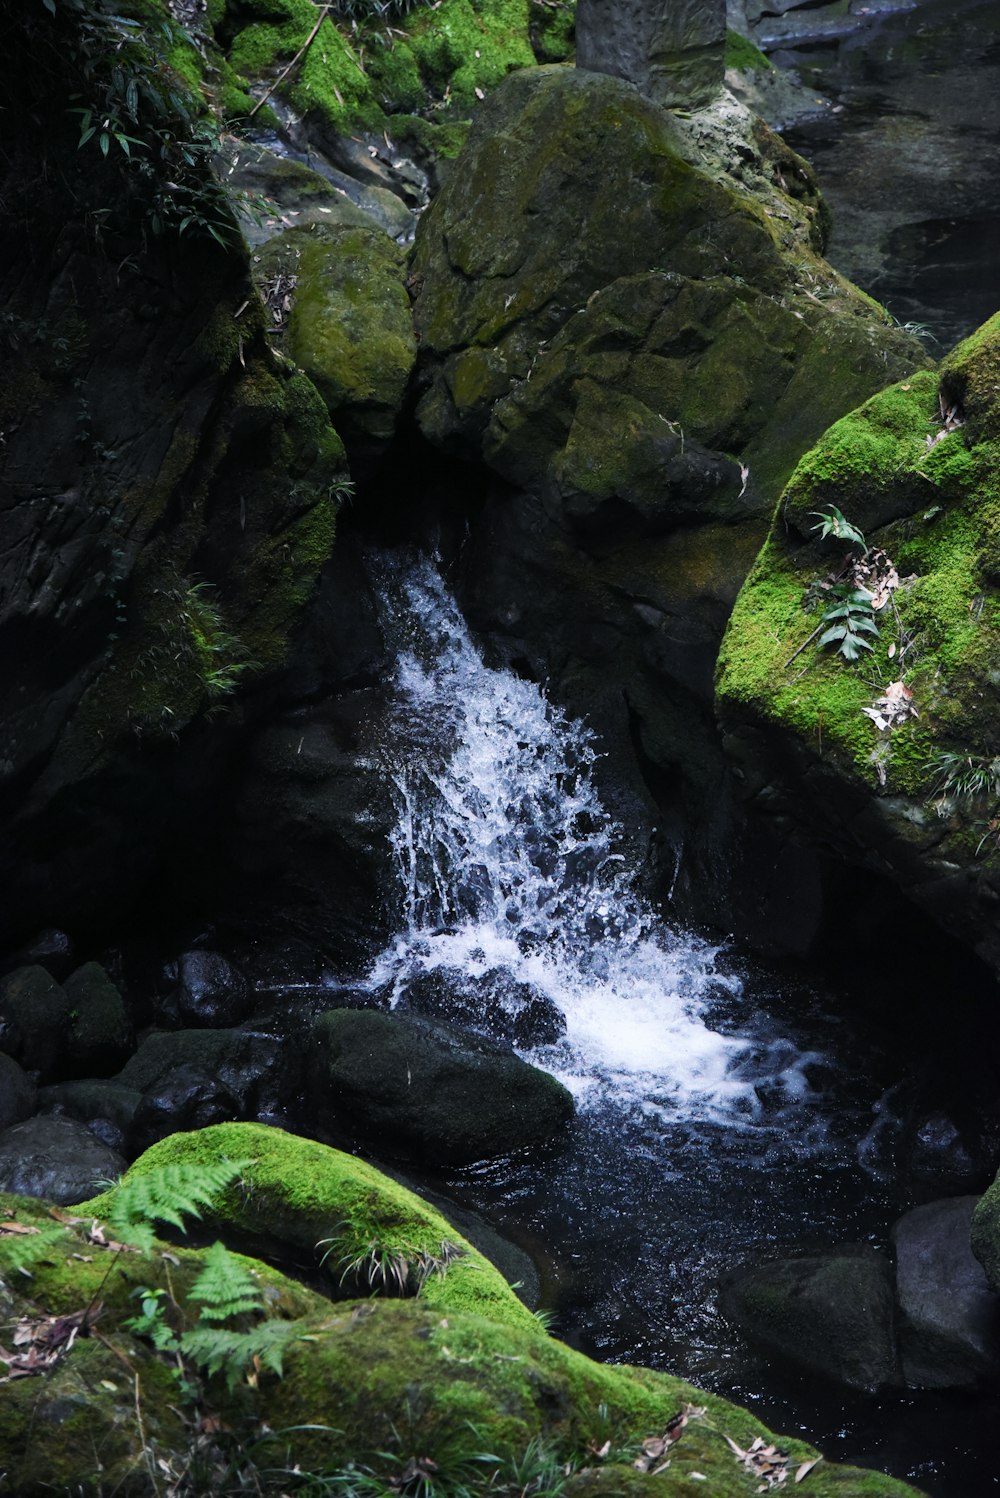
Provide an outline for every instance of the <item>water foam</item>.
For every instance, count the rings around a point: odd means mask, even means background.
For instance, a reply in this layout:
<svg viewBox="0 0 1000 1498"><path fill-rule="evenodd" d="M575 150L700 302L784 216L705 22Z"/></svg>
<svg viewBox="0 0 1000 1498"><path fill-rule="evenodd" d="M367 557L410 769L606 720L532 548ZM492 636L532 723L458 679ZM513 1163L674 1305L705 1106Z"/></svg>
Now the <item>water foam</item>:
<svg viewBox="0 0 1000 1498"><path fill-rule="evenodd" d="M611 1096L655 1115L753 1120L761 1114L761 1085L802 1093L801 1063L784 1044L719 1033L705 1021L706 1006L740 986L715 972L717 949L695 937L670 931L632 890L620 851L620 830L602 806L591 775L596 753L589 729L569 717L535 684L486 665L434 564L424 559L388 579L386 590L401 639L396 678L397 711L386 759L400 810L392 842L405 904L405 927L378 959L366 982L396 996L416 976L459 969L472 982L500 970L552 1000L567 1020L564 1038L532 1053L532 1058L560 1077L586 1107Z"/></svg>

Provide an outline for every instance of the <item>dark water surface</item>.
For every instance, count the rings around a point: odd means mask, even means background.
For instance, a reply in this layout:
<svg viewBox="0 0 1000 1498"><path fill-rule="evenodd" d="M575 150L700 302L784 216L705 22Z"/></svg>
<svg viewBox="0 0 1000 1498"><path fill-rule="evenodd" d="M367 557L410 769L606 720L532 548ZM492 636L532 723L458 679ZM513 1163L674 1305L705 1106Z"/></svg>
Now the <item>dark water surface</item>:
<svg viewBox="0 0 1000 1498"><path fill-rule="evenodd" d="M920 0L911 10L867 15L859 29L834 41L810 42L772 54L772 61L794 67L805 81L842 107L831 119L787 132L787 139L814 164L835 219L828 256L836 267L883 302L899 322L924 323L937 341L928 344L935 358L1000 309L1000 8L999 0Z"/></svg>

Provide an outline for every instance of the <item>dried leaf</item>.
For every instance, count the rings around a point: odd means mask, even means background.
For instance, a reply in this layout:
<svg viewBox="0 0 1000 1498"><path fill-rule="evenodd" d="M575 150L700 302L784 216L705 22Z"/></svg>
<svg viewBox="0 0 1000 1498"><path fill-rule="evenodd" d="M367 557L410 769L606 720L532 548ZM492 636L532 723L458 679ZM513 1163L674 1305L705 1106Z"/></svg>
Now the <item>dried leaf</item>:
<svg viewBox="0 0 1000 1498"><path fill-rule="evenodd" d="M816 1465L823 1459L821 1455L802 1463L796 1470L794 1480L797 1483L801 1482Z"/></svg>

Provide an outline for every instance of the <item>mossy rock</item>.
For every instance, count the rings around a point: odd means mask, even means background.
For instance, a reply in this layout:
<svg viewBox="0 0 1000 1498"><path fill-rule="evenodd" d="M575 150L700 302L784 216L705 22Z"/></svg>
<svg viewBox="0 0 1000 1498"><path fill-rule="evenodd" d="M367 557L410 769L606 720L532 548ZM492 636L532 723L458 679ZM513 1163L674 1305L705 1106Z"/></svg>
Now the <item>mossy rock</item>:
<svg viewBox="0 0 1000 1498"><path fill-rule="evenodd" d="M982 1266L991 1289L1000 1295L1000 1176L998 1176L980 1199L973 1213L971 1232L972 1251Z"/></svg>
<svg viewBox="0 0 1000 1498"><path fill-rule="evenodd" d="M417 1160L434 1165L467 1164L538 1144L558 1133L573 1114L572 1094L554 1077L522 1060L512 1049L486 1036L412 1014L340 1009L322 1013L315 1024L314 1106L353 1136L360 1136L391 1157Z"/></svg>
<svg viewBox="0 0 1000 1498"><path fill-rule="evenodd" d="M282 90L309 126L334 134L392 131L392 116L424 114L435 127L470 117L480 99L512 70L535 64L534 40L547 61L567 55L571 25L558 13L540 25L529 0L440 0L435 6L415 5L386 21L375 19L356 27L328 16ZM248 4L229 4L214 29L235 74L250 83L270 77L296 55L316 25L316 10L311 0L253 0Z"/></svg>
<svg viewBox="0 0 1000 1498"><path fill-rule="evenodd" d="M835 424L800 462L785 491L769 538L739 596L720 656L717 703L725 733L751 796L768 787L772 802L845 856L887 875L932 916L1000 969L995 913L1000 891L1000 857L994 825L1000 811L988 771L1000 745L1000 703L996 663L1000 649L1000 486L997 462L998 316L948 356L939 373L921 372L881 393ZM818 644L824 589L852 558L864 564L860 545L818 537L821 519L837 510L865 537L875 578L890 558L901 584L875 618L879 627L862 659L853 665ZM875 720L882 690L895 682L912 695L890 725ZM956 780L949 767L973 771L971 787Z"/></svg>
<svg viewBox="0 0 1000 1498"><path fill-rule="evenodd" d="M358 1295L334 1305L261 1262L241 1259L264 1301L266 1318L291 1322L281 1378L265 1367L246 1380L207 1379L200 1402L203 1435L217 1424L234 1434L241 1470L252 1461L256 1492L285 1492L289 1470L334 1474L350 1465L373 1471L385 1484L410 1462L431 1461L445 1482L460 1472L471 1491L488 1492L534 1443L583 1471L572 1479L582 1493L632 1493L638 1476L628 1463L642 1439L660 1436L681 1410L689 1417L655 1486L665 1495L689 1492L695 1472L719 1498L742 1498L757 1482L735 1458L727 1437L743 1448L776 1439L749 1413L661 1372L598 1365L550 1337L471 1248L426 1279L416 1299ZM43 1203L0 1197L0 1219L45 1231L32 1265L33 1278L0 1277L3 1318L35 1322L44 1338L49 1316L72 1315L103 1300L99 1338L88 1335L90 1321L40 1379L14 1379L0 1386L0 1461L14 1490L31 1497L52 1492L96 1497L111 1479L125 1496L150 1492L149 1461L163 1474L182 1471L191 1456L191 1434L170 1358L158 1358L123 1322L136 1309L135 1290L165 1290L177 1328L195 1320L194 1279L206 1263L203 1250L159 1243L149 1255L116 1252L91 1238L93 1223L111 1204L111 1193L54 1222ZM161 1142L134 1167L127 1180L164 1166L249 1158L238 1183L217 1195L204 1226L227 1233L252 1224L313 1223L331 1220L390 1235L397 1248L412 1252L416 1234L432 1245L443 1221L410 1194L354 1159L261 1126L232 1124ZM885 1476L821 1464L809 1473L806 1492L821 1498L841 1492L859 1498L905 1498L916 1491ZM791 1470L816 1456L814 1449L795 1439L779 1442ZM593 1455L607 1440L613 1448L599 1469ZM200 1443L205 1456L226 1458Z"/></svg>
<svg viewBox="0 0 1000 1498"><path fill-rule="evenodd" d="M118 1068L127 1056L132 1040L132 1027L123 997L102 966L92 961L75 970L64 982L63 989L70 1007L70 1024L69 1047L72 1070L76 1076L98 1077L108 1076Z"/></svg>
<svg viewBox="0 0 1000 1498"><path fill-rule="evenodd" d="M412 265L424 395L417 413L427 437L444 447L484 456L506 479L549 493L556 504L598 506L609 493L631 504L638 468L648 468L640 508L650 508L654 466L642 458L653 432L739 459L755 480L749 506L734 503L748 492L745 479L727 503L738 516L772 502L802 452L840 412L924 359L917 345L817 257L810 237L818 198L801 185L782 196L774 184L783 179L773 147L752 138L745 148L769 188L755 195L721 170L705 172L675 119L616 79L545 67L510 79L482 106L456 169L419 225ZM612 445L603 440L601 405L618 403L619 439ZM664 525L683 519L669 484L659 498ZM704 518L718 518L711 501Z"/></svg>
<svg viewBox="0 0 1000 1498"><path fill-rule="evenodd" d="M409 301L404 284L405 253L376 227L346 226L290 230L273 240L260 254L257 276L266 280L279 266L295 282L284 348L320 390L329 411L347 435L356 432L385 443L392 437L417 352Z"/></svg>
<svg viewBox="0 0 1000 1498"><path fill-rule="evenodd" d="M172 1135L146 1151L124 1176L125 1181L165 1166L226 1158L249 1161L239 1183L220 1195L203 1217L207 1227L312 1266L314 1273L323 1259L331 1293L340 1293L343 1270L357 1259L387 1264L405 1259L416 1268L423 1258L440 1258L445 1241L460 1250L441 1273L431 1272L419 1284L419 1299L439 1310L469 1310L513 1326L533 1326L534 1319L489 1261L457 1234L443 1217L414 1194L355 1157L261 1124L219 1124L187 1134ZM101 1216L113 1201L113 1191L86 1204L86 1210Z"/></svg>

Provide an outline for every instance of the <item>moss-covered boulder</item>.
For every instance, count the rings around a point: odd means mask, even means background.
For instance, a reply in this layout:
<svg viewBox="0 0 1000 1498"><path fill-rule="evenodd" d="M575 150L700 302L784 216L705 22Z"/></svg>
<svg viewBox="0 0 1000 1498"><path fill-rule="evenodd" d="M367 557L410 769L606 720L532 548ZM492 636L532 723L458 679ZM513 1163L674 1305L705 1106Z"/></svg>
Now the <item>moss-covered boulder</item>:
<svg viewBox="0 0 1000 1498"><path fill-rule="evenodd" d="M327 1011L316 1020L314 1039L318 1049L309 1106L349 1136L364 1138L379 1154L437 1164L465 1164L503 1154L546 1140L563 1126L573 1113L572 1095L555 1078L520 1059L511 1048L491 1038L413 1014L337 1009Z"/></svg>
<svg viewBox="0 0 1000 1498"><path fill-rule="evenodd" d="M409 299L404 284L405 253L377 227L345 226L289 230L270 242L259 256L255 274L265 285L280 274L289 288L290 307L283 338L285 350L314 382L344 436L357 435L383 443L392 438L416 354Z"/></svg>
<svg viewBox="0 0 1000 1498"><path fill-rule="evenodd" d="M904 894L998 969L1000 957L996 912L1000 889L997 654L1000 647L1000 501L997 460L1000 317L951 352L938 373L921 372L873 398L833 426L798 466L782 498L771 533L737 602L720 658L717 705L729 748L750 797L799 823L841 855L890 878ZM853 663L819 638L844 618L825 616L859 588L855 617L866 645Z"/></svg>
<svg viewBox="0 0 1000 1498"><path fill-rule="evenodd" d="M14 1350L0 1354L9 1369L19 1370L29 1335L43 1367L35 1376L0 1379L0 1460L12 1489L31 1498L54 1490L96 1497L111 1481L123 1495L148 1494L165 1478L188 1470L194 1451L204 1471L234 1474L263 1495L287 1492L289 1474L313 1473L333 1484L352 1470L390 1487L403 1471L426 1472L475 1492L522 1491L528 1451L584 1493L631 1493L640 1477L631 1462L642 1440L671 1455L652 1482L665 1497L688 1492L696 1479L721 1498L741 1498L760 1480L741 1452L776 1439L750 1414L665 1373L596 1364L551 1338L490 1267L424 1203L357 1160L260 1126L233 1126L163 1141L128 1172L117 1197L142 1182L176 1192L186 1167L231 1161L237 1170L203 1207L207 1229L225 1236L253 1229L296 1235L313 1258L316 1233L328 1235L331 1257L347 1253L375 1270L362 1285L336 1268L328 1280L334 1303L257 1259L236 1261L260 1308L216 1324L232 1337L217 1374L199 1373L188 1353L159 1354L151 1346L155 1327L175 1337L206 1326L200 1285L210 1251L154 1241L151 1253L123 1252L106 1240L114 1192L54 1221L43 1203L0 1197L0 1309L24 1334ZM911 1498L915 1490L882 1474L818 1464L804 1476L804 1494L819 1498ZM280 1359L235 1362L240 1330L282 1346ZM790 1476L818 1454L799 1439L777 1441ZM10 1268L16 1261L31 1262L31 1281ZM151 1322L125 1324L139 1309Z"/></svg>
<svg viewBox="0 0 1000 1498"><path fill-rule="evenodd" d="M756 197L691 164L688 136L672 117L615 79L551 68L514 75L483 106L456 169L420 224L414 256L415 313L427 389L417 413L428 437L447 446L483 451L497 470L520 485L545 486L555 502L584 493L629 495L639 468L652 488L658 445L693 443L743 460L757 487L735 472L730 514L739 494L745 513L787 475L801 451L845 408L921 358L910 338L887 328L885 315L818 259L809 237L819 211L817 195L784 193L781 218L770 216ZM670 524L674 488L669 482L659 498L664 524ZM808 168L794 157L784 170L807 184ZM760 156L760 147L742 142L747 157Z"/></svg>
<svg viewBox="0 0 1000 1498"><path fill-rule="evenodd" d="M120 991L100 964L91 961L75 970L64 982L63 989L69 1004L68 1068L75 1076L98 1077L108 1076L119 1068L126 1058L132 1043L132 1027L126 1004Z"/></svg>

